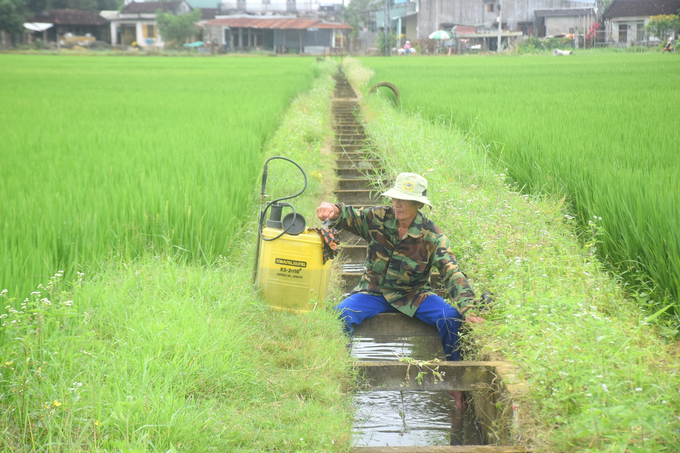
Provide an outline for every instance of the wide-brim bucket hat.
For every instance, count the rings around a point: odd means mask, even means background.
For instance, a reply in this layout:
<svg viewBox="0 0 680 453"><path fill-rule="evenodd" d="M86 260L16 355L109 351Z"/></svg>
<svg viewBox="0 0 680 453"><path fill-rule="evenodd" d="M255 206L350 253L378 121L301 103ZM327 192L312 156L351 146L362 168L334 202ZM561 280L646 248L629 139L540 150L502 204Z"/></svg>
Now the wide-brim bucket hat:
<svg viewBox="0 0 680 453"><path fill-rule="evenodd" d="M382 196L405 200L410 200L423 203L431 207L432 206L427 197L427 180L423 176L413 173L402 173L397 176L394 186L387 191L381 194Z"/></svg>

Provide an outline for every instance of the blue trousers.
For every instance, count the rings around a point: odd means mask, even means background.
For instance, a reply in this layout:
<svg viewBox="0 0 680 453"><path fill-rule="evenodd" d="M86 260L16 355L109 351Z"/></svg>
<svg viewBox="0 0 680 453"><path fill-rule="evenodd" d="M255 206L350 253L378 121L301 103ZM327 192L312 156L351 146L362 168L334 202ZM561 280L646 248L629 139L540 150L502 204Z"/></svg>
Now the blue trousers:
<svg viewBox="0 0 680 453"><path fill-rule="evenodd" d="M436 295L431 295L424 300L417 310L414 316L428 324L437 327L447 361L458 361L460 355L457 346L459 330L462 324L462 320L458 310L450 305L440 297ZM340 315L344 322L344 332L351 336L355 325L359 325L364 320L372 317L380 313L398 312L398 310L388 303L384 297L361 293L357 293L348 297L334 308Z"/></svg>

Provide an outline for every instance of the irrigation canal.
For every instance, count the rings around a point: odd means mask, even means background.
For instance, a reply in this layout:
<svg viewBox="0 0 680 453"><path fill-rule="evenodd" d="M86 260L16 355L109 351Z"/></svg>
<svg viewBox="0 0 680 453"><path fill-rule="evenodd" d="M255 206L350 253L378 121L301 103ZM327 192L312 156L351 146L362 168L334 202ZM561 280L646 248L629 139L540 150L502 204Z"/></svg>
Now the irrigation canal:
<svg viewBox="0 0 680 453"><path fill-rule="evenodd" d="M383 314L366 321L356 328L352 352L363 375L362 388L355 397L357 412L354 430L358 445L352 451L356 453L409 452L469 452L510 453L527 452L523 447L513 446L512 423L515 408L502 378L513 371L506 362L443 362L434 364L443 374L443 381L437 382L425 363L410 366L398 358L407 357L420 361L444 358L437 330L416 319L399 314ZM337 76L333 104L335 140L332 151L337 155L336 173L339 181L335 194L338 201L355 206L372 206L382 202L376 182L387 179L381 170L379 159L370 157L370 144L361 121L359 98L341 71ZM363 239L343 231L341 235L341 252L343 292L349 292L358 282L363 272L367 246ZM466 412L457 411L453 398L447 393L451 390L465 391L471 396ZM420 384L415 376L421 371L426 371ZM433 287L439 287L437 275L432 278Z"/></svg>

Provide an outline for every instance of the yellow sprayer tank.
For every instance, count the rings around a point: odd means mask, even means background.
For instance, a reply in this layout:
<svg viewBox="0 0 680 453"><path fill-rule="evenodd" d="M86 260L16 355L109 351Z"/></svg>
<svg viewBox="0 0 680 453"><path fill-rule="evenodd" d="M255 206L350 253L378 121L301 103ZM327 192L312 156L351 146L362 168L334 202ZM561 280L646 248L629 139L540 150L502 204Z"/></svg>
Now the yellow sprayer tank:
<svg viewBox="0 0 680 453"><path fill-rule="evenodd" d="M298 312L304 312L313 311L315 302L324 302L330 274L331 260L323 264L322 240L318 233L305 231L298 235L285 234L279 238L272 241L261 241L258 272L258 286L262 288L262 293L264 300L275 308ZM262 231L262 235L268 239L273 238L281 234L282 230L266 227Z"/></svg>

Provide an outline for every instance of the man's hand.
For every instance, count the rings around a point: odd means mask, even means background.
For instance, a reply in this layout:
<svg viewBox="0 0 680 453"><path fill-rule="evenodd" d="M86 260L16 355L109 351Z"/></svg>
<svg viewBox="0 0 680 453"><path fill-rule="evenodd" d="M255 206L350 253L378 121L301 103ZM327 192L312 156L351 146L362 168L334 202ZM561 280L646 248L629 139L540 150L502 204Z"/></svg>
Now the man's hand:
<svg viewBox="0 0 680 453"><path fill-rule="evenodd" d="M335 220L339 217L340 213L337 207L333 204L326 202L322 202L320 206L317 209L316 213L318 218L322 221L331 220Z"/></svg>
<svg viewBox="0 0 680 453"><path fill-rule="evenodd" d="M465 317L465 322L475 324L480 324L485 322L485 319L481 317L477 316L469 315Z"/></svg>

